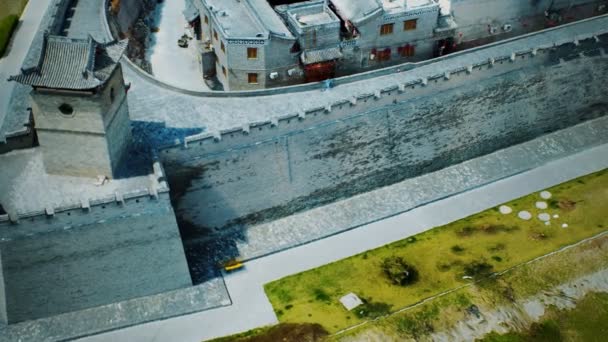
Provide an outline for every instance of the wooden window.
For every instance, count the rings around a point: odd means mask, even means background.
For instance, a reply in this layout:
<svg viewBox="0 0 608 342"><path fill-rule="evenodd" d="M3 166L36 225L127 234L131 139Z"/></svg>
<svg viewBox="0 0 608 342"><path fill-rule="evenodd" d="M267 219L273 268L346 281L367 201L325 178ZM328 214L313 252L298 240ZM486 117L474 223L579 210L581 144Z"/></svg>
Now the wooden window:
<svg viewBox="0 0 608 342"><path fill-rule="evenodd" d="M223 65L222 68L222 72L224 76L227 76L227 72L225 67Z"/></svg>
<svg viewBox="0 0 608 342"><path fill-rule="evenodd" d="M258 74L256 73L248 73L248 83L251 84L258 84Z"/></svg>
<svg viewBox="0 0 608 342"><path fill-rule="evenodd" d="M218 40L218 35L216 30L214 28L213 33L215 40Z"/></svg>
<svg viewBox="0 0 608 342"><path fill-rule="evenodd" d="M205 15L204 18L204 23L207 24L209 23L209 20L207 15Z"/></svg>
<svg viewBox="0 0 608 342"><path fill-rule="evenodd" d="M377 56L377 61L380 62L385 61L389 61L391 58L391 50L390 48L386 48L383 50L379 50L376 52Z"/></svg>
<svg viewBox="0 0 608 342"><path fill-rule="evenodd" d="M380 29L380 35L385 35L392 34L393 32L394 23L391 23L387 24L383 24Z"/></svg>
<svg viewBox="0 0 608 342"><path fill-rule="evenodd" d="M415 55L415 46L413 45L408 44L406 45L398 48L398 50L399 54L403 57L411 57Z"/></svg>
<svg viewBox="0 0 608 342"><path fill-rule="evenodd" d="M258 49L256 48L247 48L247 58L250 59L256 59L258 58L257 53L258 53Z"/></svg>
<svg viewBox="0 0 608 342"><path fill-rule="evenodd" d="M404 23L403 27L404 31L415 30L417 27L417 19L413 19L411 20L407 20L402 23Z"/></svg>
<svg viewBox="0 0 608 342"><path fill-rule="evenodd" d="M226 53L225 52L225 46L223 42L221 42L221 48L222 52Z"/></svg>

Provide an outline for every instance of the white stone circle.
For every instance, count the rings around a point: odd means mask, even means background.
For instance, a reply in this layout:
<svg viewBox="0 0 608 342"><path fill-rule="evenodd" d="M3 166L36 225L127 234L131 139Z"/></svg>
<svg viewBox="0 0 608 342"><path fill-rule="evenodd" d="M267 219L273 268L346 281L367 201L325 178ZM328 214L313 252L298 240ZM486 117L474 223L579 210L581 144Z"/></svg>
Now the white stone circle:
<svg viewBox="0 0 608 342"><path fill-rule="evenodd" d="M548 206L546 202L542 201L537 201L536 204L536 208L541 209L547 209Z"/></svg>
<svg viewBox="0 0 608 342"><path fill-rule="evenodd" d="M512 211L513 211L511 207L505 205L501 205L499 208L500 213L505 215L508 214L512 213Z"/></svg>
<svg viewBox="0 0 608 342"><path fill-rule="evenodd" d="M548 191L544 191L540 192L540 197L544 199L548 199L551 198L552 194Z"/></svg>
<svg viewBox="0 0 608 342"><path fill-rule="evenodd" d="M568 228L568 224L567 223L563 223L562 226L562 228Z"/></svg>
<svg viewBox="0 0 608 342"><path fill-rule="evenodd" d="M523 220L530 220L532 218L532 214L530 212L526 211L521 211L518 213L518 217Z"/></svg>
<svg viewBox="0 0 608 342"><path fill-rule="evenodd" d="M559 218L559 215L558 214L554 214L553 217L554 218Z"/></svg>
<svg viewBox="0 0 608 342"><path fill-rule="evenodd" d="M538 219L542 221L545 221L546 222L550 220L551 216L547 213L541 213L538 215Z"/></svg>

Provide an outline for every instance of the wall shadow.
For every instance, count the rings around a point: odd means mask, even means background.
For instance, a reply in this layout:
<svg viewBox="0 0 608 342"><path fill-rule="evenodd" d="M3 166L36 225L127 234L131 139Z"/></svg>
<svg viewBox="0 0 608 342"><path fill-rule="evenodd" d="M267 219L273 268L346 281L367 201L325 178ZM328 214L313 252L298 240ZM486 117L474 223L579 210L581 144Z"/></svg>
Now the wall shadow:
<svg viewBox="0 0 608 342"><path fill-rule="evenodd" d="M182 143L187 136L198 134L204 131L202 128L179 128L167 127L165 122L131 121L132 139L128 149L120 163L117 173L117 179L148 175L152 172L152 166L157 154L157 150L163 146L171 145L177 142Z"/></svg>
<svg viewBox="0 0 608 342"><path fill-rule="evenodd" d="M244 226L236 226L229 229L220 229L221 227L204 226L193 222L205 222L199 217L187 217L184 211L180 210L181 203L194 181L203 177L206 168L200 167L180 166L174 169L168 164L166 171L170 188L171 202L175 212L193 284L199 284L214 278L220 277L223 264L230 260L240 259L241 256L237 244L247 242ZM215 199L223 196L212 189L207 189ZM223 208L233 215L236 214L229 208Z"/></svg>

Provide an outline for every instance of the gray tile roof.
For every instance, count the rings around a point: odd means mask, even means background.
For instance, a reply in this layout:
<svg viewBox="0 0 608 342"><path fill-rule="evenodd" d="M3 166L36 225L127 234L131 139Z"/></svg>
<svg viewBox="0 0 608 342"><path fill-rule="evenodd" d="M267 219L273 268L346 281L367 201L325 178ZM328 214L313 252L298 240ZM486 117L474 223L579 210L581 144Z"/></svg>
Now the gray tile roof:
<svg viewBox="0 0 608 342"><path fill-rule="evenodd" d="M283 21L266 0L247 0L237 1L233 0L229 1L223 0L198 0L200 5L207 9L207 10L224 37L233 39L240 38L262 38L267 39L270 34L276 36L286 39L295 39Z"/></svg>
<svg viewBox="0 0 608 342"><path fill-rule="evenodd" d="M307 65L320 62L333 60L341 58L343 56L339 48L328 48L326 49L312 50L304 51L300 57L302 62Z"/></svg>
<svg viewBox="0 0 608 342"><path fill-rule="evenodd" d="M10 77L9 80L16 81L20 83L37 87L77 90L91 89L99 86L106 82L117 65L127 45L127 41L104 43L99 43L90 36L86 39L75 39L58 36L47 36L43 39L43 46L38 64L27 69L23 69L21 74Z"/></svg>

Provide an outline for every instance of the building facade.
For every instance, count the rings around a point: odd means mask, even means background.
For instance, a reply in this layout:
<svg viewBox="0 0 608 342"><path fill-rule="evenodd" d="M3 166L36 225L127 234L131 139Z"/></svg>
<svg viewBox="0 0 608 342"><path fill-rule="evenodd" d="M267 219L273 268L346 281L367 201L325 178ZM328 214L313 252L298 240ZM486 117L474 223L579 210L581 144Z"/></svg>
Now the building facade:
<svg viewBox="0 0 608 342"><path fill-rule="evenodd" d="M320 80L400 63L428 59L438 52L440 47L455 35L456 25L448 14L443 15L436 0L367 0L363 1L345 0L279 1L255 0L224 1L218 0L191 0L187 18L194 27L201 49L203 74L208 77L216 76L224 90L244 90L274 87Z"/></svg>

